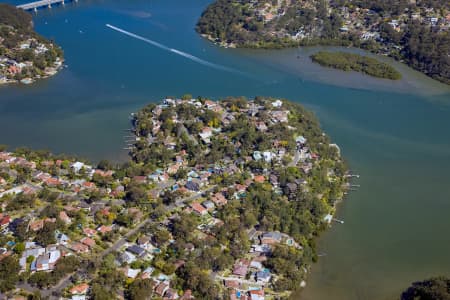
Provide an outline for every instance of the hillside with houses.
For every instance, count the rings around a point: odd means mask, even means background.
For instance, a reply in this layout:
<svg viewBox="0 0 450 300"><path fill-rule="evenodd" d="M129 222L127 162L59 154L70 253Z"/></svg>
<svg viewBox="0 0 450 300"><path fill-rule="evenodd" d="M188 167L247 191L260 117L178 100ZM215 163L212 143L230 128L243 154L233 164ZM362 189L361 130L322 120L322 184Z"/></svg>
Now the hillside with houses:
<svg viewBox="0 0 450 300"><path fill-rule="evenodd" d="M272 48L292 47L318 45L351 46L361 48L376 53L390 56L405 63L435 79L450 84L450 7L448 1L405 0L399 1L341 0L217 0L206 9L197 24L197 31L210 40L227 47Z"/></svg>
<svg viewBox="0 0 450 300"><path fill-rule="evenodd" d="M61 48L52 42L45 39L34 31L33 26L32 18L29 13L8 4L0 3L0 84L13 83L20 82L25 84L29 84L40 78L44 78L54 75L62 67L63 61L63 54Z"/></svg>
<svg viewBox="0 0 450 300"><path fill-rule="evenodd" d="M233 300L240 295L249 299L267 299L288 297L291 290L300 288L304 283L311 263L317 259L314 247L314 239L330 221L336 204L344 195L346 183L345 166L340 156L340 150L321 130L314 116L299 105L285 100L258 97L252 100L241 98L230 98L215 102L207 99L191 99L189 94L180 99L166 99L159 105L152 104L135 114L134 123L137 140L131 153L135 162L155 170L151 177L160 183L172 179L171 187L161 195L164 203L179 210L183 217L172 221L168 231L175 237L175 250L193 244L198 249L187 257L176 253L174 259L183 259L188 269L178 273L183 286L198 292L200 287L193 285L190 279L193 274L208 274L210 288L196 295L202 299L212 299L228 294Z"/></svg>
<svg viewBox="0 0 450 300"><path fill-rule="evenodd" d="M346 171L339 149L321 130L313 115L299 105L284 100L259 97L253 100L230 98L216 102L204 98L194 99L188 95L180 99L166 99L160 104L151 104L134 114L132 160L116 166L105 160L93 165L81 159L25 149L0 151L0 295L78 299L280 299L289 297L291 291L304 286L311 264L317 260L313 239L331 223L336 203L343 198L348 186Z"/></svg>

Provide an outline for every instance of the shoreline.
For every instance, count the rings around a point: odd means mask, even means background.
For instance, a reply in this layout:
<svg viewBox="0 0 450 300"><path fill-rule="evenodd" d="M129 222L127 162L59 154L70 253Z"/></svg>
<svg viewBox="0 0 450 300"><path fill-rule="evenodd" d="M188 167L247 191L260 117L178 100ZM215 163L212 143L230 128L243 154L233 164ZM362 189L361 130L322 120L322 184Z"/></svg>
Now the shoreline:
<svg viewBox="0 0 450 300"><path fill-rule="evenodd" d="M327 46L311 46L298 49L293 48L274 50L237 48L229 51L245 57L250 60L267 66L276 70L290 74L302 81L306 81L344 88L349 88L364 91L395 93L413 95L419 95L422 97L446 95L450 92L450 86L435 80L416 70L391 58L374 54L358 48L350 48ZM391 80L373 77L353 71L347 72L332 68L328 68L312 62L310 55L320 51L341 52L352 53L376 59L384 63L389 64L395 68L403 77L398 80Z"/></svg>
<svg viewBox="0 0 450 300"><path fill-rule="evenodd" d="M216 41L211 35L202 33L196 31L200 36L209 42L222 48L227 49L254 50L279 51L293 49L303 49L313 47L331 47L329 48L340 47L363 51L379 57L391 58L396 62L417 72L436 82L450 87L450 83L443 81L437 79L430 76L426 73L418 69L415 69L402 58L398 58L395 56L388 53L383 52L376 49L367 49L353 45L354 44L346 45L343 43L326 43L328 42L321 43L321 41L315 41L309 44L307 43L302 44L302 41L294 42L291 44L271 44L267 46L261 46L254 44L244 45L246 44L240 45L233 42Z"/></svg>
<svg viewBox="0 0 450 300"><path fill-rule="evenodd" d="M59 59L59 60L54 63L56 64L57 62L57 66L53 67L43 75L38 77L31 78L27 77L20 80L14 79L7 79L3 81L0 81L0 86L6 86L15 84L30 85L31 85L38 82L43 79L47 79L52 77L58 74L62 69L67 68L67 65L64 64L65 60L63 59Z"/></svg>

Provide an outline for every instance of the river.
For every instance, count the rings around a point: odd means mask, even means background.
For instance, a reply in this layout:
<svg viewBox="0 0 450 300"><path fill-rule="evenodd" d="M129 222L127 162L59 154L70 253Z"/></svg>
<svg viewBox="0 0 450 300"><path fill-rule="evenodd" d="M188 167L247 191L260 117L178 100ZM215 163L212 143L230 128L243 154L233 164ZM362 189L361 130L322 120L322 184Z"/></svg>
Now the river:
<svg viewBox="0 0 450 300"><path fill-rule="evenodd" d="M124 137L130 114L149 102L158 101L165 96L180 96L185 93L210 97L267 95L291 99L302 103L317 114L325 130L339 146L353 171L361 175L358 191L352 193L340 207L338 215L346 223L336 224L318 240L319 252L327 254L314 265L305 290L294 298L307 299L367 300L392 299L411 282L433 275L450 274L450 219L447 214L450 210L450 89L402 65L385 58L402 72L403 80L396 82L372 78L358 74L325 69L310 62L307 55L315 49L295 49L279 51L254 51L219 48L198 36L192 28L201 12L211 0L154 0L116 1L80 0L76 3L39 11L34 20L37 31L60 44L64 48L67 67L54 77L29 85L0 86L0 143L15 146L26 146L79 155L94 160L103 159L126 160ZM138 39L111 29L106 23L149 40Z"/></svg>

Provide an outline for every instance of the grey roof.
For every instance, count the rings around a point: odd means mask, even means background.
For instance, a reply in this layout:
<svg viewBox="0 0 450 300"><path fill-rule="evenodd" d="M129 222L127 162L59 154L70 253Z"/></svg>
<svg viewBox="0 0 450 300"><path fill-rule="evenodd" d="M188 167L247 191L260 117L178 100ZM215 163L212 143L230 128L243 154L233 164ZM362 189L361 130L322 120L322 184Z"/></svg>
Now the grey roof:
<svg viewBox="0 0 450 300"><path fill-rule="evenodd" d="M279 232L268 232L263 234L263 238L271 238L275 240L281 240L281 233Z"/></svg>
<svg viewBox="0 0 450 300"><path fill-rule="evenodd" d="M187 189L197 191L199 190L199 184L191 181L188 181L185 186Z"/></svg>
<svg viewBox="0 0 450 300"><path fill-rule="evenodd" d="M210 208L214 208L215 206L213 202L211 201L204 201L202 204L205 208L209 209Z"/></svg>
<svg viewBox="0 0 450 300"><path fill-rule="evenodd" d="M143 255L145 252L146 251L142 248L136 245L133 245L129 247L128 246L127 251L128 251L139 256Z"/></svg>
<svg viewBox="0 0 450 300"><path fill-rule="evenodd" d="M39 256L36 260L36 263L37 265L42 264L49 264L49 256L47 255L43 255Z"/></svg>
<svg viewBox="0 0 450 300"><path fill-rule="evenodd" d="M270 272L266 271L260 271L256 273L257 280L258 279L269 279L271 276Z"/></svg>

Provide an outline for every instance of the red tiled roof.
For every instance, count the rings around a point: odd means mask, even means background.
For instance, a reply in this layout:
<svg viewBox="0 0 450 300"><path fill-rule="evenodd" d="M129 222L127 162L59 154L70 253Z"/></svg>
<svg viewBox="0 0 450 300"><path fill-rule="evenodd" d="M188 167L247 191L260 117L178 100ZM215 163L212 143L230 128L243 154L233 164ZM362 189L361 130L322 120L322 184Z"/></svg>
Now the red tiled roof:
<svg viewBox="0 0 450 300"><path fill-rule="evenodd" d="M78 285L77 285L71 288L69 291L72 294L85 294L89 288L89 285L85 283L83 283Z"/></svg>
<svg viewBox="0 0 450 300"><path fill-rule="evenodd" d="M8 215L4 216L3 215L0 219L0 226L3 226L9 224L11 221L11 217Z"/></svg>
<svg viewBox="0 0 450 300"><path fill-rule="evenodd" d="M254 181L258 183L263 183L265 180L264 176L260 175L254 177Z"/></svg>
<svg viewBox="0 0 450 300"><path fill-rule="evenodd" d="M111 226L107 226L104 225L100 226L97 230L101 232L102 233L106 233L112 231L112 230Z"/></svg>
<svg viewBox="0 0 450 300"><path fill-rule="evenodd" d="M202 206L198 203L193 203L190 205L194 211L200 214L202 214L206 212L207 210Z"/></svg>
<svg viewBox="0 0 450 300"><path fill-rule="evenodd" d="M59 214L59 218L66 223L69 223L71 220L69 216L67 215L65 211L61 211Z"/></svg>
<svg viewBox="0 0 450 300"><path fill-rule="evenodd" d="M96 230L89 228L84 228L83 230L84 234L88 235L86 236L91 236L95 234L96 232Z"/></svg>
<svg viewBox="0 0 450 300"><path fill-rule="evenodd" d="M70 249L79 253L86 252L90 251L89 250L88 246L87 246L83 244L78 242L73 242L75 243L71 243L69 246Z"/></svg>
<svg viewBox="0 0 450 300"><path fill-rule="evenodd" d="M134 176L133 179L134 181L141 182L146 182L147 178L144 176Z"/></svg>
<svg viewBox="0 0 450 300"><path fill-rule="evenodd" d="M92 248L96 244L95 240L92 239L88 237L85 237L80 240L81 243L88 246Z"/></svg>
<svg viewBox="0 0 450 300"><path fill-rule="evenodd" d="M96 185L92 182L84 182L82 185L83 187L88 188L94 188L95 186Z"/></svg>
<svg viewBox="0 0 450 300"><path fill-rule="evenodd" d="M238 280L225 280L225 286L228 288L239 288L240 285Z"/></svg>
<svg viewBox="0 0 450 300"><path fill-rule="evenodd" d="M36 220L38 221L30 222L29 225L30 230L35 231L39 230L43 228L44 222L43 220Z"/></svg>

